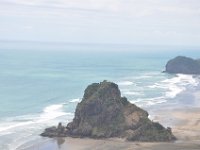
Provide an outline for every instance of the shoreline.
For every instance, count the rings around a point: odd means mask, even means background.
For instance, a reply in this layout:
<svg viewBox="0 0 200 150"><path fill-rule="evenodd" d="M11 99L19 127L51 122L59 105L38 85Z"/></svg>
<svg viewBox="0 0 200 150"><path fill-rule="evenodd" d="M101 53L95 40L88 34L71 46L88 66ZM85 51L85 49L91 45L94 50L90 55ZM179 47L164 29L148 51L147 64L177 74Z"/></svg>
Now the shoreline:
<svg viewBox="0 0 200 150"><path fill-rule="evenodd" d="M65 138L44 138L48 141L37 143L33 143L34 146L27 148L22 149L25 150L67 150L65 149L74 150L85 150L89 149L100 150L102 149L107 150L158 150L162 149L163 150L189 150L187 149L194 150L199 150L200 148L200 107L191 107L187 109L183 108L176 109L178 110L163 109L161 113L156 115L154 121L165 122L165 118L171 116L171 124L173 122L172 131L177 138L177 141L173 142L136 142L125 141L124 139L117 138L101 139L79 138L63 137ZM173 121L175 118L175 122Z"/></svg>
<svg viewBox="0 0 200 150"><path fill-rule="evenodd" d="M166 127L171 127L173 134L177 137L177 141L173 142L166 143L158 142L134 142L126 141L123 139L117 138L101 139L79 138L63 137L65 138L41 138L37 141L22 146L18 149L23 150L67 150L65 149L74 150L86 150L90 149L99 150L154 150L161 150L159 149L166 150L200 150L200 105L185 105L185 101L190 100L196 104L199 104L200 91L199 89L196 91L194 91L188 94L188 92L182 94L177 97L178 101L183 100L183 104L173 107L171 106L175 106L170 104L168 105L158 105L147 109L151 116L151 119L155 122L159 122Z"/></svg>

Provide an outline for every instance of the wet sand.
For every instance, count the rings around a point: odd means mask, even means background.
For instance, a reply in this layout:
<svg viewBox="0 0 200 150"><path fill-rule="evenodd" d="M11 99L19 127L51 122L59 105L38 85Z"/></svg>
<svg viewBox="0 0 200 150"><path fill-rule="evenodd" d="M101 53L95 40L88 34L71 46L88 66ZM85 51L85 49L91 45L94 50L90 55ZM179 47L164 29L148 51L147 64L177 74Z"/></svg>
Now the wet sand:
<svg viewBox="0 0 200 150"><path fill-rule="evenodd" d="M67 146L68 147L73 150L84 150L88 149L99 150L170 150L200 150L200 108L183 108L185 109L171 110L163 110L159 115L155 116L159 120L154 120L156 121L165 122L165 119L169 117L171 119L171 123L168 124L172 124L173 132L178 139L176 142L170 143L151 143L133 142L129 142L122 139L97 140L85 139L76 139L66 138L64 143L61 147L61 150L65 150ZM78 146L74 146L77 145L78 143Z"/></svg>
<svg viewBox="0 0 200 150"><path fill-rule="evenodd" d="M115 138L98 140L85 138L81 139L77 138L69 138L71 137L63 138L55 138L40 144L38 143L31 147L25 150L86 150L90 149L95 150L200 150L200 108L186 108L178 109L174 110L168 109L162 111L158 114L154 116L154 121L160 121L162 124L167 122L172 125L173 133L179 139L175 142L167 143L161 143L133 142L129 142L123 139Z"/></svg>
<svg viewBox="0 0 200 150"><path fill-rule="evenodd" d="M198 145L198 142L189 142L171 143L147 143L135 142L131 142L125 141L121 139L117 139L101 140L82 139L76 139L66 138L64 144L60 146L60 150L90 150L88 149L97 150L199 150L200 148L200 142Z"/></svg>
<svg viewBox="0 0 200 150"><path fill-rule="evenodd" d="M68 138L55 138L53 139L45 138L44 142L36 143L32 144L35 145L28 148L24 148L24 150L91 150L148 150L200 150L200 109L199 105L186 105L178 107L173 107L169 105L164 107L161 105L158 107L153 108L150 110L148 110L151 115L151 119L156 122L158 121L166 127L171 127L174 134L178 140L174 142L168 143L160 143L162 142L155 143L133 142L129 142L123 139L115 138L98 140L85 138L84 139L74 138L66 137ZM191 94L185 99L190 100L194 103L200 103L200 91ZM184 94L180 100L184 100L184 98ZM191 97L193 99L187 99Z"/></svg>

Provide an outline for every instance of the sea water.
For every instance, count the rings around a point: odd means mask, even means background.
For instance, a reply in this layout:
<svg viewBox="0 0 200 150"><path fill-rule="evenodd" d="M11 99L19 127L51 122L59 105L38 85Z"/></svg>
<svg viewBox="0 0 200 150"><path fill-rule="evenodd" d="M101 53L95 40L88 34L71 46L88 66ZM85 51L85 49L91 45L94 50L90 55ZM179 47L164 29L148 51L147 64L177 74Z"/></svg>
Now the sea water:
<svg viewBox="0 0 200 150"><path fill-rule="evenodd" d="M159 55L140 53L132 51L110 51L106 51L106 46L103 51L82 51L58 50L15 50L0 49L0 150L9 150L20 149L21 145L42 138L38 135L47 127L57 125L59 121L66 125L66 124L73 119L74 114L77 103L81 101L85 89L89 84L106 80L114 82L118 84L121 91L122 96L126 96L131 102L143 108L147 108L151 106L155 106L166 103L171 102L176 104L176 96L190 88L194 88L198 86L199 80L191 75L181 75L183 74L171 75L166 73L162 73L168 60L178 54L174 52L169 55L165 53L159 53ZM193 53L195 57L197 55Z"/></svg>

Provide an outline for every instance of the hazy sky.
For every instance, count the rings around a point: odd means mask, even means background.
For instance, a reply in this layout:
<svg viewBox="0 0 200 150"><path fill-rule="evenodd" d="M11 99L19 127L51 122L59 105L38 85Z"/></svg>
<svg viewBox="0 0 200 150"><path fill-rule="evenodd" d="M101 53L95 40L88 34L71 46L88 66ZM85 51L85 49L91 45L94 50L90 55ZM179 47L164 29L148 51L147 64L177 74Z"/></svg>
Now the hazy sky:
<svg viewBox="0 0 200 150"><path fill-rule="evenodd" d="M48 41L82 43L126 43L130 44L173 45L200 46L200 0L0 0L0 40L15 40L38 41Z"/></svg>

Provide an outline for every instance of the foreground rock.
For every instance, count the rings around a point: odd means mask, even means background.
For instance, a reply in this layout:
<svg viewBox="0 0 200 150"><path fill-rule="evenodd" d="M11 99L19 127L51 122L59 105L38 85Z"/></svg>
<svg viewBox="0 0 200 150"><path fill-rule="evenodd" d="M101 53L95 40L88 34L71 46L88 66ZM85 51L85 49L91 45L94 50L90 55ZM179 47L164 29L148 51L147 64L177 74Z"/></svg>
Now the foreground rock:
<svg viewBox="0 0 200 150"><path fill-rule="evenodd" d="M165 72L171 73L175 73L192 74L200 74L200 61L198 60L194 60L194 59L182 56L179 56L167 62L166 66L166 70Z"/></svg>
<svg viewBox="0 0 200 150"><path fill-rule="evenodd" d="M78 104L76 109L75 116L72 122L67 125L67 127L63 127L60 123L56 129L56 127L52 127L45 130L41 135L50 137L59 136L81 137L100 138L118 137L125 138L131 141L172 141L176 139L169 128L164 128L160 123L153 122L148 119L148 113L142 109L131 103L124 97L122 97L117 85L111 82L104 81L100 83L94 83L88 86L85 91L82 101Z"/></svg>

